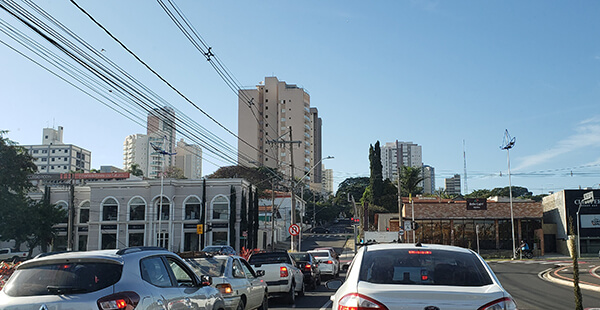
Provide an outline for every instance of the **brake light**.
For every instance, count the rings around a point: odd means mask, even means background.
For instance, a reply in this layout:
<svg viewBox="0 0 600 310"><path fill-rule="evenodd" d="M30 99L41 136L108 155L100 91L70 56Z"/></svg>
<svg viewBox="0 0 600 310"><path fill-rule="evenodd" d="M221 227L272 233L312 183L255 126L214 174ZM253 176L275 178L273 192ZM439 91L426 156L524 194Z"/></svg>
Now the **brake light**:
<svg viewBox="0 0 600 310"><path fill-rule="evenodd" d="M371 298L361 294L356 293L352 293L344 296L339 300L337 310L371 310L375 309L380 310L388 310L388 308L381 303Z"/></svg>
<svg viewBox="0 0 600 310"><path fill-rule="evenodd" d="M328 264L333 264L333 261L331 260L329 260L324 263Z"/></svg>
<svg viewBox="0 0 600 310"><path fill-rule="evenodd" d="M101 310L109 310L130 309L134 309L138 305L140 298L138 294L134 292L130 291L121 292L100 298L97 302L98 308Z"/></svg>
<svg viewBox="0 0 600 310"><path fill-rule="evenodd" d="M309 264L307 264L304 266L305 270L311 270L311 267L313 267Z"/></svg>
<svg viewBox="0 0 600 310"><path fill-rule="evenodd" d="M222 294L231 294L233 291L231 285L228 283L223 283L225 284L220 284L216 285L216 287L221 293Z"/></svg>
<svg viewBox="0 0 600 310"><path fill-rule="evenodd" d="M288 277L288 271L287 267L283 266L281 266L280 269L280 277Z"/></svg>
<svg viewBox="0 0 600 310"><path fill-rule="evenodd" d="M407 252L409 253L407 254L432 254L432 252L430 251L416 250L412 250Z"/></svg>
<svg viewBox="0 0 600 310"><path fill-rule="evenodd" d="M516 304L513 299L508 297L504 297L491 302L477 309L480 310L517 310L517 308Z"/></svg>

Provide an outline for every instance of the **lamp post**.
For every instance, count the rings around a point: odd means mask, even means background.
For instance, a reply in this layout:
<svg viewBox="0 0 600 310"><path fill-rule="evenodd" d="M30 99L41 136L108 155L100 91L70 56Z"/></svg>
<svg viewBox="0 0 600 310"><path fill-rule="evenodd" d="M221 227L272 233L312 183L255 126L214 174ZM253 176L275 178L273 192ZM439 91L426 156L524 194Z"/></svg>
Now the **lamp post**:
<svg viewBox="0 0 600 310"><path fill-rule="evenodd" d="M325 159L333 159L333 156L329 156L322 158L308 171L296 182L294 182L293 177L293 169L292 172L292 176L291 197L291 215L292 223L290 224L295 224L295 188ZM291 251L294 252L296 251L295 242L295 236L292 235L290 239L291 239ZM298 242L298 249L301 245L301 243L302 222L301 224L299 237Z"/></svg>
<svg viewBox="0 0 600 310"><path fill-rule="evenodd" d="M159 234L162 234L161 230L162 228L162 220L163 204L164 176L165 170L164 172L165 155L175 155L176 153L167 152L162 148L166 143L166 136L163 136L163 142L162 146L157 145L153 143L150 143L151 147L159 154L161 154L163 158L161 165L161 186L159 200L160 198L159 204L158 223L158 227L157 229ZM162 240L161 238L163 248L165 244L165 239L163 234ZM153 233L152 241L156 237L156 233ZM171 246L172 242L169 242L169 246ZM172 237L170 234L169 239ZM154 241L153 244L157 244Z"/></svg>
<svg viewBox="0 0 600 310"><path fill-rule="evenodd" d="M510 161L509 150L514 146L516 138L509 135L508 130L505 130L505 135L503 144L505 144L500 148L507 151L508 170L509 182L509 196L510 206L511 224L512 238L513 256L513 260L516 259L516 253L515 238L514 225L513 206L512 191L511 178Z"/></svg>

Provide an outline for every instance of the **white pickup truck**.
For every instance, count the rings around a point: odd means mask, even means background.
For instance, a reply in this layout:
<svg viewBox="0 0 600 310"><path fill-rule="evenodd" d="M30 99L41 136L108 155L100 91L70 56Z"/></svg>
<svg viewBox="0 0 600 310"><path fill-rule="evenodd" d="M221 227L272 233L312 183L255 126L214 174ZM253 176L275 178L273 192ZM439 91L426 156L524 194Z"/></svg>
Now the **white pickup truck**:
<svg viewBox="0 0 600 310"><path fill-rule="evenodd" d="M28 252L22 252L9 248L0 248L0 261L5 261L16 262L24 260L27 258Z"/></svg>
<svg viewBox="0 0 600 310"><path fill-rule="evenodd" d="M266 252L264 253L256 253L250 256L248 261L252 266L254 270L264 270L264 276L261 278L266 281L269 295L275 295L284 296L289 304L295 304L296 292L299 296L303 296L305 291L304 278L302 271L296 267L296 264L292 257L286 252Z"/></svg>

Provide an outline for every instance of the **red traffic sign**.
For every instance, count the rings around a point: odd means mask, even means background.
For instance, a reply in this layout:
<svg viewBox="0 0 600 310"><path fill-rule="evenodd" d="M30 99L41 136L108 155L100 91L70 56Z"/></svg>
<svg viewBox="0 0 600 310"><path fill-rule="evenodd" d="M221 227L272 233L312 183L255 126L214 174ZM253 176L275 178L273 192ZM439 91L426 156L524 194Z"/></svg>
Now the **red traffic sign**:
<svg viewBox="0 0 600 310"><path fill-rule="evenodd" d="M299 235L300 229L300 228L297 224L293 224L291 225L290 225L288 230L291 235L295 236Z"/></svg>

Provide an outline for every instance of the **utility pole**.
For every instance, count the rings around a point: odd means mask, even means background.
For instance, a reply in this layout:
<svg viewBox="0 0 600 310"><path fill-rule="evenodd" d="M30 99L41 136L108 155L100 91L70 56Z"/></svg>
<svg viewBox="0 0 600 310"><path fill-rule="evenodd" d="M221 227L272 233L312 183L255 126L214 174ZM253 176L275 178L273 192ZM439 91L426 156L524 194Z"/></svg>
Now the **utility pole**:
<svg viewBox="0 0 600 310"><path fill-rule="evenodd" d="M295 204L296 204L295 197L295 186L294 173L293 144L300 144L302 141L293 141L292 131L292 127L289 125L289 135L290 139L289 141L281 140L271 140L267 143L290 144L290 165L291 173L290 171L291 179L290 183L291 201L291 225L296 223ZM290 239L291 241L291 250L292 252L296 251L296 236L292 235Z"/></svg>

